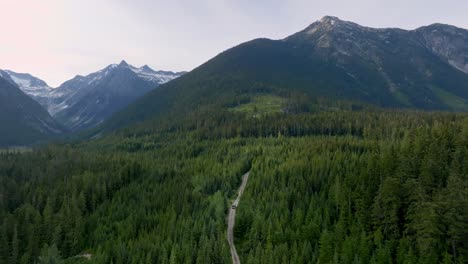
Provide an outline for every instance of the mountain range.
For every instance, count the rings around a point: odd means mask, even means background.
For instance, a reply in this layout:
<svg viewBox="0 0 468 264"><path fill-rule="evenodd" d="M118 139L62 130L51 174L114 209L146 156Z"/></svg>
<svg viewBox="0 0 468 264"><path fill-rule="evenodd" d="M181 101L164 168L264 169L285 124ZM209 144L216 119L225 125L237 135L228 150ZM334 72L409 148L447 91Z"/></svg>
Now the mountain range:
<svg viewBox="0 0 468 264"><path fill-rule="evenodd" d="M47 85L47 83L29 74L21 73L17 73L13 71L5 71L9 76L21 89L25 93L42 105L50 114L53 118L69 130L74 131L78 131L95 126L108 118L114 113L120 110L130 103L144 94L158 86L182 75L185 72L155 71L146 65L139 68L130 65L124 61L119 64L111 64L103 69L85 76L77 76L70 80L65 82L57 88L53 88Z"/></svg>
<svg viewBox="0 0 468 264"><path fill-rule="evenodd" d="M101 127L101 131L109 131L135 123L164 117L168 115L183 115L198 109L213 107L221 111L241 102L248 103L257 96L272 95L285 99L292 97L308 100L310 105L315 100L321 98L334 101L341 100L392 108L408 108L428 110L468 111L468 31L451 25L435 24L412 30L406 30L394 28L371 28L362 26L352 22L343 21L335 17L326 16L303 30L281 40L257 39L239 45L223 52L186 75L162 86L133 103L125 110L114 116Z"/></svg>
<svg viewBox="0 0 468 264"><path fill-rule="evenodd" d="M173 118L203 110L216 111L228 111L269 98L278 103L277 111L290 113L290 104L301 104L301 111L310 111L316 100L345 101L363 105L372 105L380 107L451 111L468 111L468 30L448 25L434 24L411 30L392 28L370 28L327 15L298 32L280 40L258 39L246 42L221 53L187 74L152 70L147 66L137 68L123 61L86 76L77 76L54 89L41 80L30 75L6 71L11 80L25 93L42 105L56 121L72 132L94 128L93 133L108 132L136 123Z"/></svg>
<svg viewBox="0 0 468 264"><path fill-rule="evenodd" d="M279 40L255 39L225 51L188 73L156 72L145 66L138 68L122 61L85 76L77 76L54 89L33 75L0 70L0 264L53 263L71 264L108 263L287 263L468 264L468 113L467 30L437 23L412 30L371 28L327 16L298 32ZM191 20L176 11L173 17L183 23ZM110 20L112 25L120 26L129 20ZM41 144L32 148L23 145Z"/></svg>
<svg viewBox="0 0 468 264"><path fill-rule="evenodd" d="M178 77L184 73L179 73L160 71L155 71L147 66L139 68L134 67L123 61L119 64L112 64L97 72L84 76L78 76L64 83L56 89L54 89L50 95L50 100L47 107L52 116L58 121L73 131L77 131L95 126L108 118L114 113L122 109L130 103L141 96L160 85Z"/></svg>

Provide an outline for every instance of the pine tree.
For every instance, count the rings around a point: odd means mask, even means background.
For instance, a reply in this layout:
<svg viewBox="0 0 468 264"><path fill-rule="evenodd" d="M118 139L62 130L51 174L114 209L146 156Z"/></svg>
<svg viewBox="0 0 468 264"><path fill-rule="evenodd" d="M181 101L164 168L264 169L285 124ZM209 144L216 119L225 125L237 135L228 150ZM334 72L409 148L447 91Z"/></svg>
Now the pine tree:
<svg viewBox="0 0 468 264"><path fill-rule="evenodd" d="M9 262L10 252L9 239L8 235L8 231L7 222L5 218L1 227L0 234L0 262L3 263L7 263Z"/></svg>
<svg viewBox="0 0 468 264"><path fill-rule="evenodd" d="M64 263L63 259L61 258L60 253L58 249L55 245L50 246L50 247L46 244L45 244L41 251L41 255L39 258L39 264L60 264Z"/></svg>
<svg viewBox="0 0 468 264"><path fill-rule="evenodd" d="M319 256L319 263L324 264L328 263L332 263L334 257L335 249L333 239L333 234L326 230L321 234L319 245L320 245Z"/></svg>
<svg viewBox="0 0 468 264"><path fill-rule="evenodd" d="M18 263L19 257L19 252L20 248L19 248L18 229L16 224L14 227L12 240L11 245L12 250L11 253L10 260L10 264L14 264Z"/></svg>
<svg viewBox="0 0 468 264"><path fill-rule="evenodd" d="M171 251L169 263L172 264L177 264L178 262L178 251L176 246L174 246Z"/></svg>
<svg viewBox="0 0 468 264"><path fill-rule="evenodd" d="M51 203L51 198L49 197L44 208L42 215L43 222L41 245L46 244L50 244L52 241L54 231L54 227L53 210Z"/></svg>

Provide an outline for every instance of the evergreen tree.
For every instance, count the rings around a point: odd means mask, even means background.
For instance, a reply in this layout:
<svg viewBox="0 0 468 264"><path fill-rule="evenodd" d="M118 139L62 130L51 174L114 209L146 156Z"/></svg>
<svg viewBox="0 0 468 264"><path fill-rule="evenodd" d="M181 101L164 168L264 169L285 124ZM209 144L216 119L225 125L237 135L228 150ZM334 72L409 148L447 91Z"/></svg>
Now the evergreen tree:
<svg viewBox="0 0 468 264"><path fill-rule="evenodd" d="M19 258L19 254L20 248L19 249L20 243L18 237L18 229L16 225L15 224L13 231L13 235L11 245L11 251L10 262L8 263L14 264L18 263Z"/></svg>
<svg viewBox="0 0 468 264"><path fill-rule="evenodd" d="M61 258L60 253L58 249L55 245L49 246L46 243L43 248L41 250L41 254L39 257L39 264L60 264L64 263L63 259Z"/></svg>

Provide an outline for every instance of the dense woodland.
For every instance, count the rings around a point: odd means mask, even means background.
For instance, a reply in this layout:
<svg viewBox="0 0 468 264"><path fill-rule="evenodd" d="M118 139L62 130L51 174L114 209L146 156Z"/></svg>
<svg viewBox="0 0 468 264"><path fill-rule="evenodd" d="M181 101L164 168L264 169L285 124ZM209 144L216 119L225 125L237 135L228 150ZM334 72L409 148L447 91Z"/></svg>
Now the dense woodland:
<svg viewBox="0 0 468 264"><path fill-rule="evenodd" d="M356 108L349 105L336 110L280 113L257 117L224 111L207 115L203 109L175 122L148 123L94 140L38 147L29 153L1 152L0 161L0 263L229 263L231 259L226 239L226 217L230 202L235 196L243 173L250 170L251 175L238 209L235 231L237 249L243 263L468 263L468 115L451 113L432 113ZM89 261L84 254L92 254Z"/></svg>

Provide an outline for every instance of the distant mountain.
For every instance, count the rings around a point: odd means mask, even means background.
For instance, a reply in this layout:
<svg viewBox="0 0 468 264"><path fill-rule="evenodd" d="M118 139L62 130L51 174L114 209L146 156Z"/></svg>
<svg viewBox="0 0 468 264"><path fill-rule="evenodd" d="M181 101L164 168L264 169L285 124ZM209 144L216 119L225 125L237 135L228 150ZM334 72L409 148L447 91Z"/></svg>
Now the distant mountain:
<svg viewBox="0 0 468 264"><path fill-rule="evenodd" d="M255 39L223 52L191 72L149 93L104 124L102 129L109 130L137 122L175 114L182 115L211 105L226 108L252 95L269 94L286 97L292 93L303 94L303 99L326 98L333 100L344 100L395 108L414 108L430 110L445 110L468 111L468 78L467 69L468 31L448 25L436 24L410 31L394 28L378 29L366 27L334 17L326 16L305 29L282 40Z"/></svg>
<svg viewBox="0 0 468 264"><path fill-rule="evenodd" d="M24 93L28 95L38 102L44 107L47 108L49 104L49 96L53 89L52 87L48 86L48 84L44 81L27 73L19 73L9 70L5 70L5 71Z"/></svg>
<svg viewBox="0 0 468 264"><path fill-rule="evenodd" d="M44 140L52 136L63 132L62 128L38 103L21 91L7 72L0 70L0 146L24 145L34 143L38 141Z"/></svg>
<svg viewBox="0 0 468 264"><path fill-rule="evenodd" d="M155 71L147 66L139 68L134 67L123 61L119 64L112 64L97 72L84 76L78 76L64 83L59 87L51 92L51 102L48 109L54 118L73 131L89 128L101 123L108 118L114 113L120 110L144 94L164 83L176 78L183 74L171 72Z"/></svg>
<svg viewBox="0 0 468 264"><path fill-rule="evenodd" d="M78 76L64 83L59 87L55 89L51 88L43 81L29 74L18 73L11 71L6 71L14 82L26 93L46 108L52 116L70 130L75 131L92 127L100 123L110 117L115 112L120 110L144 94L162 84L181 76L185 72L155 71L146 65L140 68L132 66L123 61L119 64L112 64L97 72L84 76Z"/></svg>

